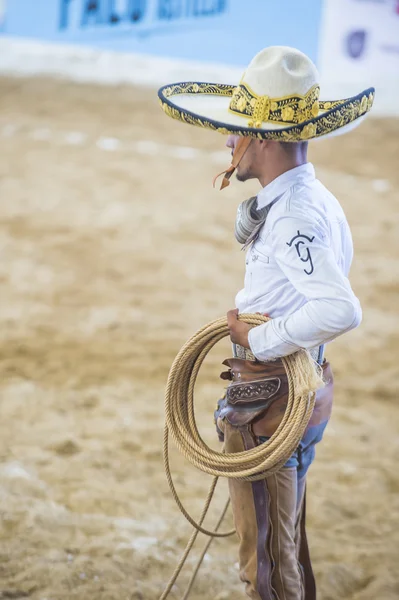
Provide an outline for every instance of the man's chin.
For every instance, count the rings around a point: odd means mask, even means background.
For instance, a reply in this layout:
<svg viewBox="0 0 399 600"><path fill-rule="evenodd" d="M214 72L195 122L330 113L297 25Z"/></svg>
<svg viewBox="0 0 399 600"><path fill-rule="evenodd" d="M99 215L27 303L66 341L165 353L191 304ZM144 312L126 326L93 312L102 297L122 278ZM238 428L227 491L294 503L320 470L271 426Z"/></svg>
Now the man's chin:
<svg viewBox="0 0 399 600"><path fill-rule="evenodd" d="M245 173L236 172L236 179L241 182L245 182L246 181L250 178L249 174L244 172Z"/></svg>

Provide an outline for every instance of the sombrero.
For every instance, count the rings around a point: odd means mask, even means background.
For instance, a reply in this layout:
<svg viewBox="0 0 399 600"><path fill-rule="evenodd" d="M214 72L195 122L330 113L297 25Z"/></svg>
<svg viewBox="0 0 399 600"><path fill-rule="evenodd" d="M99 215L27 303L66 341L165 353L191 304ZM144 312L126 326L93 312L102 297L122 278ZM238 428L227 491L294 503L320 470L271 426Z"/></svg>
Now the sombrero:
<svg viewBox="0 0 399 600"><path fill-rule="evenodd" d="M166 85L159 89L158 95L163 109L167 115L182 122L207 128L223 133L286 142L296 142L313 139L331 134L345 133L359 124L370 110L374 99L375 88L368 88L355 96L341 100L320 100L320 91L318 71L309 57L294 48L279 46L272 46L264 49L255 56L244 73L238 86L223 83L183 82Z"/></svg>
<svg viewBox="0 0 399 600"><path fill-rule="evenodd" d="M236 146L231 167L226 172L222 188L228 185L228 181L253 138L284 142L299 142L327 136L346 133L360 124L372 107L375 90L371 87L354 96L341 100L320 100L320 91L318 71L311 59L297 49L283 46L272 46L260 51L253 59L244 73L238 86L223 83L183 82L165 85L158 92L161 105L167 115L182 122L210 129L220 133L238 135L244 137Z"/></svg>

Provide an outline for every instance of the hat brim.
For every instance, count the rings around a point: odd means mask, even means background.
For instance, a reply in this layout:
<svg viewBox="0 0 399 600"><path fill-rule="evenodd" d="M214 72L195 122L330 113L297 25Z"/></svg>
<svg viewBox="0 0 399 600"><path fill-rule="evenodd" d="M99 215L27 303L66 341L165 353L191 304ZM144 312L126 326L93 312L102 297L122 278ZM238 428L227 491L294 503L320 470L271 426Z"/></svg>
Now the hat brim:
<svg viewBox="0 0 399 600"><path fill-rule="evenodd" d="M371 87L355 96L343 100L319 101L319 114L311 119L298 124L281 125L274 123L263 122L260 128L248 127L246 118L229 112L230 101L236 86L225 84L198 82L180 82L161 87L158 94L163 109L167 115L182 122L210 129L226 135L231 134L284 142L299 142L327 136L343 134L357 127L363 120L373 105L375 89Z"/></svg>

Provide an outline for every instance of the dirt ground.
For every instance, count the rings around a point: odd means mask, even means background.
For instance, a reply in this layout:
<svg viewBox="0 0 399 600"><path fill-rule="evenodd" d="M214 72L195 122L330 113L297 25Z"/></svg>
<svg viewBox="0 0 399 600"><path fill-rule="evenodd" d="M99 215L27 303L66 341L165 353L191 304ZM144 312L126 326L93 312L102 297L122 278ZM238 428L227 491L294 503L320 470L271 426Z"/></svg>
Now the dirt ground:
<svg viewBox="0 0 399 600"><path fill-rule="evenodd" d="M178 559L191 530L179 512L169 492L162 465L163 393L169 367L183 342L202 325L234 308L234 296L243 283L244 257L232 234L237 204L257 190L256 185L235 183L222 194L212 189L211 178L221 167L225 140L220 135L173 122L163 115L153 91L128 88L97 88L53 81L0 79L0 282L0 392L0 598L43 600L157 600ZM364 311L362 327L329 345L327 353L335 372L337 383L334 414L309 477L309 536L321 600L396 600L399 596L399 441L398 370L399 236L398 185L399 121L370 119L356 133L329 141L313 142L311 156L321 180L340 198L352 227L356 250L351 279ZM207 555L191 600L237 600L245 598L238 576L236 539L215 541ZM196 396L203 438L216 446L211 413L223 387L218 377L223 359L231 354L227 339L211 352L201 373ZM192 514L200 514L209 479L186 464L177 452L171 451L177 487ZM227 486L222 481L210 517L211 524L225 500ZM188 568L175 588L173 598L180 598L191 572ZM189 567L197 560L200 544L190 558Z"/></svg>

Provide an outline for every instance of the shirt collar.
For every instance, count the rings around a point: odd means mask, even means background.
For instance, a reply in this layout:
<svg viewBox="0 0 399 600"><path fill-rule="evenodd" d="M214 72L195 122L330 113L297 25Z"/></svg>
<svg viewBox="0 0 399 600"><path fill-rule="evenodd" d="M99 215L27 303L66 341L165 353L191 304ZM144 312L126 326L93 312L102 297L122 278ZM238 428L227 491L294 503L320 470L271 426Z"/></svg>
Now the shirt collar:
<svg viewBox="0 0 399 600"><path fill-rule="evenodd" d="M304 164L289 170L279 176L263 188L257 195L257 208L258 210L269 205L294 184L305 181L311 181L315 179L315 171L313 166L310 162Z"/></svg>

